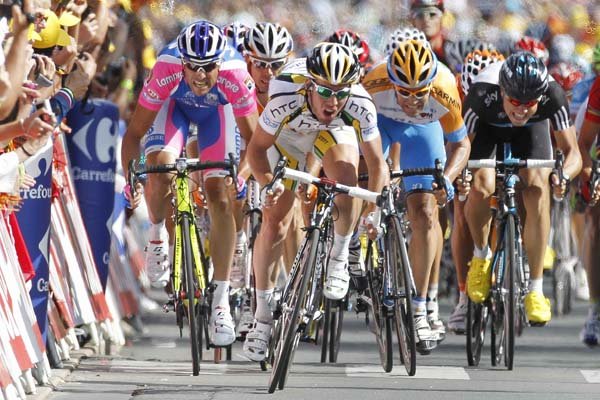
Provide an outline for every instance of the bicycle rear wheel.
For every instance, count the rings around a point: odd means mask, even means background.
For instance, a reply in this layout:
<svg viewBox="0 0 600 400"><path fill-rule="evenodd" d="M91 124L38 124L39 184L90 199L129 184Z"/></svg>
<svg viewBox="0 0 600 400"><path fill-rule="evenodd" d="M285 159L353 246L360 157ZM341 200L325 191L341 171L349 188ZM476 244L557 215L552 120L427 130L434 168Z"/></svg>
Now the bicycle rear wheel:
<svg viewBox="0 0 600 400"><path fill-rule="evenodd" d="M469 366L478 366L480 361L481 353L484 344L486 327L489 315L487 303L475 304L469 298L468 303L467 319L466 323L467 331L467 337L466 341L467 347L467 358Z"/></svg>
<svg viewBox="0 0 600 400"><path fill-rule="evenodd" d="M293 359L295 350L298 344L301 333L299 329L302 317L300 311L305 305L308 286L314 271L320 235L318 230L313 230L310 234L308 242L301 247L302 255L298 257L299 263L294 266L292 274L280 301L277 312L279 314L274 340L275 348L273 353L272 370L269 382L268 393L273 393L277 387L283 390Z"/></svg>
<svg viewBox="0 0 600 400"><path fill-rule="evenodd" d="M328 362L336 364L339 351L343 320L343 311L346 303L346 299L336 300L325 299L325 306L323 324L321 359L322 363Z"/></svg>
<svg viewBox="0 0 600 400"><path fill-rule="evenodd" d="M191 351L192 355L193 375L195 376L199 375L201 355L201 328L199 322L198 308L196 306L196 295L197 286L195 277L194 258L192 252L192 248L190 232L190 217L185 213L181 215L181 228L183 249L184 275L185 279L183 283L183 288L185 292L185 298L187 302L186 309L190 331Z"/></svg>
<svg viewBox="0 0 600 400"><path fill-rule="evenodd" d="M366 258L366 265L368 285L368 290L371 301L373 317L370 321L373 325L372 330L375 335L379 353L381 364L385 372L390 372L393 367L393 353L391 340L392 334L392 315L388 316L387 309L382 302L383 298L384 266L380 256L377 261L373 259L373 249L375 245L373 242L369 242ZM379 253L378 256L382 255L384 253Z"/></svg>
<svg viewBox="0 0 600 400"><path fill-rule="evenodd" d="M396 294L394 311L395 329L400 351L400 360L404 365L408 375L413 376L416 372L416 347L414 321L412 310L413 285L411 275L411 269L406 246L406 241L398 217L390 217L388 224L388 232L386 236L386 247L387 251L386 258L391 276L395 279L394 283Z"/></svg>

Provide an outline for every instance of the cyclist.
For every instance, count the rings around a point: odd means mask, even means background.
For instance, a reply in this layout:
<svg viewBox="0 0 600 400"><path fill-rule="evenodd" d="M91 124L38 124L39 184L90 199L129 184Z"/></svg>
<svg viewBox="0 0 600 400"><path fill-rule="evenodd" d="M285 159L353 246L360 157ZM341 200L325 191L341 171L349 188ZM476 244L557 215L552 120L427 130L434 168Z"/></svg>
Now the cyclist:
<svg viewBox="0 0 600 400"><path fill-rule="evenodd" d="M321 161L325 174L330 178L348 185L356 185L359 146L367 163L369 174L369 190L380 191L387 180L384 172L387 168L382 154L375 107L369 95L358 83L362 71L357 57L348 46L324 42L316 45L307 57L293 60L269 86L270 100L260 117L258 126L248 147L248 157L254 176L263 187L272 180L271 167L285 153L290 167L300 169L305 167L307 154L312 153ZM256 323L246 337L244 352L252 361L261 361L265 358L271 333L272 318L269 302L275 284L270 279L274 265L280 257L282 244L289 224L295 195L293 191L295 185L285 182L286 186L280 183L269 193L264 192L263 219L254 250L253 259L256 282ZM346 195L338 195L335 200L338 217L335 222L333 247L331 251L324 291L326 298L341 299L346 295L349 282L348 263L348 245L361 206ZM369 205L363 215L373 212L375 206Z"/></svg>
<svg viewBox="0 0 600 400"><path fill-rule="evenodd" d="M589 346L597 346L600 335L600 270L598 266L598 233L600 229L600 209L598 205L600 197L599 188L591 188L590 184L592 160L590 156L590 150L600 134L600 77L597 77L590 91L585 118L580 132L579 145L583 160L583 167L581 177L583 197L592 205L586 211L586 227L583 239L583 260L587 273L590 302L588 315L580 335L582 342ZM598 156L598 145L596 145L596 159ZM591 194L592 189L596 191Z"/></svg>
<svg viewBox="0 0 600 400"><path fill-rule="evenodd" d="M548 120L552 126L557 147L565 153L564 178L560 180L556 173L551 175L554 196L563 197L569 182L569 177L577 175L581 165L581 158L576 144L575 131L569 119L567 99L561 87L549 76L545 64L530 52L519 52L509 56L504 62L492 64L484 69L476 82L472 84L465 99L463 113L469 133L473 135L471 159L502 158L503 143L509 142L516 157L523 158L548 159L552 157L552 147ZM545 324L552 318L549 300L543 294L543 260L549 233L550 197L548 181L551 172L547 169L523 169L519 172L523 185L522 196L527 217L524 223L523 240L531 272L531 285L525 299L525 311L531 324L540 326ZM488 242L491 220L489 201L495 190L495 171L488 169L474 170L472 187L465 208L465 216L474 241L474 253L467 276L467 295L478 304L486 299L491 285L491 252Z"/></svg>
<svg viewBox="0 0 600 400"><path fill-rule="evenodd" d="M448 142L448 159L444 172L448 200L442 190L437 190L432 176L406 177L403 182L408 195L407 200L408 216L411 227L411 239L409 255L417 292L413 300L415 323L420 351L428 352L435 346L436 338L441 338L445 332L439 313L437 302L437 278L430 284L430 274L439 266L443 243L443 237L438 215L438 204L445 204L452 196L452 183L466 165L470 146L461 113L461 105L454 76L437 58L427 42L416 40L407 40L396 45L387 62L377 66L365 77L364 84L377 106L379 126L385 154L392 142L399 142L401 147L400 168L433 167L436 158L446 162L445 138ZM431 300L427 305L426 298Z"/></svg>
<svg viewBox="0 0 600 400"><path fill-rule="evenodd" d="M221 161L228 158L228 152L237 152L239 140L235 132L235 124L245 139L249 140L257 120L257 113L254 84L242 61L231 60L224 55L234 53L227 50L226 39L217 26L207 21L198 21L185 27L176 40L165 46L145 83L123 141L122 157L123 167L127 168L129 161L138 157L142 137L148 165L172 163L182 150L191 122L198 126L198 141L200 154L204 160ZM224 182L212 170L205 174L204 188L208 201L209 214L212 221L219 221L219 228L210 231L211 255L215 270L212 284L214 288L212 309L209 331L211 342L219 347L231 344L235 339L234 326L229 309L229 272L232 262L235 239L235 228L230 200ZM167 285L169 278L169 236L166 225L170 192L170 176L166 174L149 174L145 194L148 205L151 224L146 252L146 264L150 279L158 285ZM235 121L226 118L226 107L232 107ZM139 194L132 202L139 203Z"/></svg>
<svg viewBox="0 0 600 400"><path fill-rule="evenodd" d="M450 41L444 36L442 21L444 10L444 0L412 0L410 8L410 20L413 26L424 33L439 61L449 66L446 56L446 49L449 45Z"/></svg>
<svg viewBox="0 0 600 400"><path fill-rule="evenodd" d="M281 70L287 61L293 49L293 41L291 35L286 28L277 23L259 22L246 30L243 41L244 55L249 72L256 84L258 112L261 113L268 101L268 94L269 86L273 79ZM297 245L301 231L292 224L285 242L287 243L285 254L289 256L284 258L285 265L291 265L297 250ZM254 316L250 307L243 307L237 329L238 336L244 336L254 324ZM244 280L246 265L239 264L240 260L247 261L247 257L235 257L231 277L232 282ZM238 245L241 237L243 230L238 233ZM240 250L236 246L236 253Z"/></svg>

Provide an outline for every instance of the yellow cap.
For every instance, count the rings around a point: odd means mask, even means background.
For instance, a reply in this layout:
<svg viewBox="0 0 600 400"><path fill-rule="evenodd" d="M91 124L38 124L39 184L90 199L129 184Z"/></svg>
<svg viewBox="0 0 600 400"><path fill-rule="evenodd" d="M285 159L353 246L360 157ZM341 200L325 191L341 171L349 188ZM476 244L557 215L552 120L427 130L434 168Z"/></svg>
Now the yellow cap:
<svg viewBox="0 0 600 400"><path fill-rule="evenodd" d="M69 11L65 11L63 12L62 12L58 20L60 25L63 26L70 27L78 24L81 20L81 18L74 15Z"/></svg>
<svg viewBox="0 0 600 400"><path fill-rule="evenodd" d="M35 40L33 43L33 48L44 49L56 46L67 46L71 44L71 39L67 32L62 29L58 18L54 12L50 11L46 12L47 17L46 26L39 34L42 40Z"/></svg>

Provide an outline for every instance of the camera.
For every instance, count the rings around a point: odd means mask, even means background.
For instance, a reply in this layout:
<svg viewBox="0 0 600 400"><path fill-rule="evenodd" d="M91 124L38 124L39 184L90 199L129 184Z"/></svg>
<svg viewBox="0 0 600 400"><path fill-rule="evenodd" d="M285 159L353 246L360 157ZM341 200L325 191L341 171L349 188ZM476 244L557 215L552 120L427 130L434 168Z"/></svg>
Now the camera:
<svg viewBox="0 0 600 400"><path fill-rule="evenodd" d="M8 19L12 18L12 6L16 5L23 9L23 4L22 0L2 0L0 6L0 18L5 17ZM34 14L27 13L26 16L29 23L33 23L35 19Z"/></svg>

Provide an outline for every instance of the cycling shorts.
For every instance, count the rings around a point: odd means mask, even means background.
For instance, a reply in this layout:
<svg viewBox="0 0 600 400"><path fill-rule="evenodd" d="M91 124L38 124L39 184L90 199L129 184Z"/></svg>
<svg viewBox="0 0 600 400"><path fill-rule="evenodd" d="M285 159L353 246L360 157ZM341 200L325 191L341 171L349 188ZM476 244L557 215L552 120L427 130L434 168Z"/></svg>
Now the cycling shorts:
<svg viewBox="0 0 600 400"><path fill-rule="evenodd" d="M198 128L197 136L199 156L203 161L224 161L229 160L229 153L233 153L237 159L239 158L240 138L232 108L230 104L218 105L212 113L200 113L194 114L192 110L185 111L172 99L168 99L161 107L152 126L144 137L144 147L146 155L159 151L165 151L171 153L176 157L180 155L181 151L187 140L190 129L190 123L196 124ZM212 170L206 170L204 176L209 177L215 174Z"/></svg>
<svg viewBox="0 0 600 400"><path fill-rule="evenodd" d="M307 134L297 134L294 141L290 140L285 140L280 136L277 140L274 146L270 147L267 153L268 158L272 171L282 155L287 158L287 167L299 170L304 171L306 166L306 159L309 152L311 152L321 161L328 150L338 144L348 144L358 148L358 143L354 128L348 126L344 126L327 130L317 131ZM294 191L298 183L292 180L284 179L285 188Z"/></svg>
<svg viewBox="0 0 600 400"><path fill-rule="evenodd" d="M438 159L445 165L446 159L446 154L444 144L444 134L441 125L437 120L426 124L412 124L396 121L378 114L378 124L382 140L383 151L386 158L387 158L391 144L397 142L401 144L400 165L400 169L425 168L431 168L435 167L435 160ZM433 175L403 177L403 183L404 187L407 192L416 191L431 191L434 180Z"/></svg>

